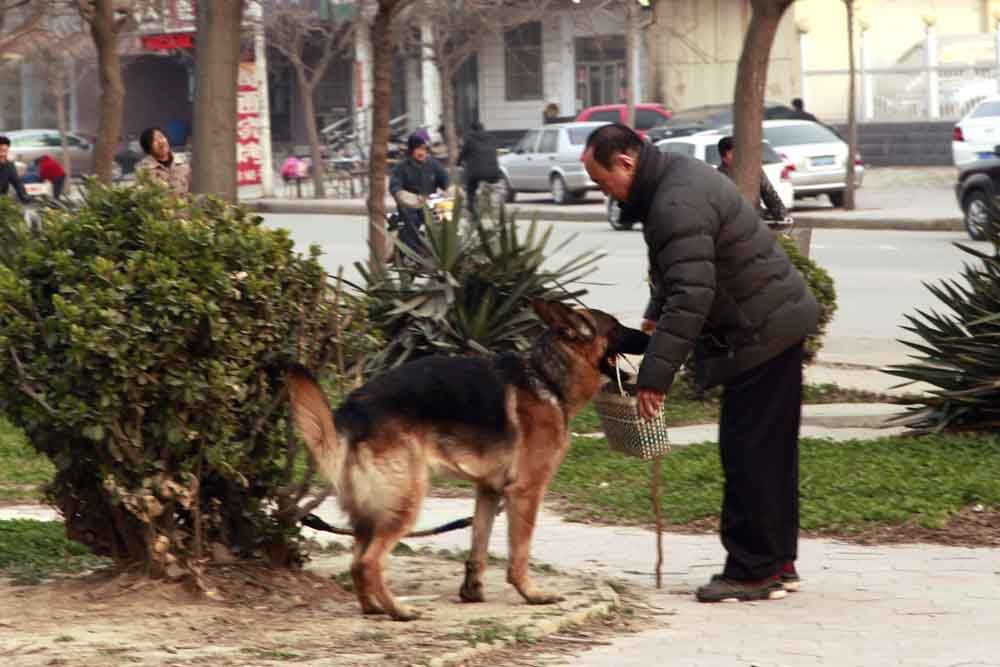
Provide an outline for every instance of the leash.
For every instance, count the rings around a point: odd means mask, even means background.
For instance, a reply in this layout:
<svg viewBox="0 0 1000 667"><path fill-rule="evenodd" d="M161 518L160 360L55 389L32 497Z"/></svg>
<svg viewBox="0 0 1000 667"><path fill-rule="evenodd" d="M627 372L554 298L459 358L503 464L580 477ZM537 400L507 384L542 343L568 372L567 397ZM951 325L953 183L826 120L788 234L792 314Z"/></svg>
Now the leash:
<svg viewBox="0 0 1000 667"><path fill-rule="evenodd" d="M434 528L411 532L404 536L410 538L428 537L465 528L473 524L474 517L466 517L443 524ZM333 526L329 524L317 515L311 513L301 519L301 523L306 526L317 530L345 536L354 536L355 534L352 530ZM505 509L502 501L497 508L496 515L500 514Z"/></svg>

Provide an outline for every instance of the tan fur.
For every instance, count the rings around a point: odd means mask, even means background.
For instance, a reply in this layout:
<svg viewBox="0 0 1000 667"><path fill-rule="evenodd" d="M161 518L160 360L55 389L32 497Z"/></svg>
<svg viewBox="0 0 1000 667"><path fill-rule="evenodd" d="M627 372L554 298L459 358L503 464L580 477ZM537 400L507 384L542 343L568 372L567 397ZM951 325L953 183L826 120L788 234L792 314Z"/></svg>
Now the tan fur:
<svg viewBox="0 0 1000 667"><path fill-rule="evenodd" d="M508 580L530 604L544 604L559 601L558 596L535 587L528 570L530 545L540 505L549 484L570 446L568 420L593 397L602 382L598 365L607 351L607 340L587 311L574 311L593 331L580 331L579 321L559 339L568 360L568 394L562 402L522 388L508 388L506 410L514 441L485 449L485 456L458 433L440 434L425 425L395 421L378 425L369 439L349 447L339 442L330 409L321 388L305 374L290 372L289 381L293 419L323 473L335 484L340 505L349 516L356 536L352 577L363 613L387 612L396 620L411 620L416 614L397 602L385 585L382 573L384 558L415 523L429 487L429 469L437 466L476 483L477 492L471 551L459 596L466 602L483 601L482 575L487 559L487 546L498 502L505 498L509 529L509 561ZM540 316L555 330L560 316L538 310Z"/></svg>

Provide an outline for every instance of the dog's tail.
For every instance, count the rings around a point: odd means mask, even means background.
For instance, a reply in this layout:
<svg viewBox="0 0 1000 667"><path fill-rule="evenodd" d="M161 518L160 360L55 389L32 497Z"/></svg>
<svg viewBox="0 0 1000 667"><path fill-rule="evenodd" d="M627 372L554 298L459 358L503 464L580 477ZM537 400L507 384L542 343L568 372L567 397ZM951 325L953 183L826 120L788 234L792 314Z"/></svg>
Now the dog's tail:
<svg viewBox="0 0 1000 667"><path fill-rule="evenodd" d="M286 375L289 389L292 418L299 432L306 443L322 473L330 482L337 483L343 453L341 449L330 406L322 389L309 371L302 367L296 366L287 370Z"/></svg>

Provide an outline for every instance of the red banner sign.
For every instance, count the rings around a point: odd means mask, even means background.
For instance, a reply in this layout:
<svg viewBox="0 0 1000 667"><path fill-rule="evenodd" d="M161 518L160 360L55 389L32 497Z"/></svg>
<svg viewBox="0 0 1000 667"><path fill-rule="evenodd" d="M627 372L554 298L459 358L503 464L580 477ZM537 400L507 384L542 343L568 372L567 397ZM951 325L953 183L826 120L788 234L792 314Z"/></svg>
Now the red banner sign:
<svg viewBox="0 0 1000 667"><path fill-rule="evenodd" d="M176 33L172 34L146 35L141 37L142 45L143 49L149 51L162 51L194 48L194 35L190 33Z"/></svg>
<svg viewBox="0 0 1000 667"><path fill-rule="evenodd" d="M262 184L262 165L263 151L260 134L260 95L254 62L242 62L239 66L237 102L237 165L239 186Z"/></svg>

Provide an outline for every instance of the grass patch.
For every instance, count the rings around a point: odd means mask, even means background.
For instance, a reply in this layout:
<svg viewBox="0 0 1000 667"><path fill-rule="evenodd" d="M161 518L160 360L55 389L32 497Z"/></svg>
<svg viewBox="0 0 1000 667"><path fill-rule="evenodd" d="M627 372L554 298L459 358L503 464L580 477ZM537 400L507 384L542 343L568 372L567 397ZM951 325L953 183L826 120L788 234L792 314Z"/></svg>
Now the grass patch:
<svg viewBox="0 0 1000 667"><path fill-rule="evenodd" d="M64 526L61 522L50 522L20 519L0 521L0 572L18 584L35 584L53 575L74 573L102 565L106 560L92 555L86 547L65 537Z"/></svg>
<svg viewBox="0 0 1000 667"><path fill-rule="evenodd" d="M1000 443L998 436L962 436L954 435L832 443L824 440L802 439L800 454L801 527L805 530L850 534L875 525L895 525L912 520L928 528L940 528L952 515L970 504L980 503L988 507L1000 506ZM649 464L610 451L604 439L576 438L550 489L571 503L573 517L615 523L650 523ZM718 516L721 504L722 476L716 444L701 444L675 449L662 465L661 500L664 518L668 525L681 525Z"/></svg>
<svg viewBox="0 0 1000 667"><path fill-rule="evenodd" d="M519 643L530 643L532 639L524 627L514 628L493 619L473 619L468 622L468 627L462 632L453 634L448 636L467 641L470 645L475 646L481 643L491 643L497 641L507 641L512 639Z"/></svg>
<svg viewBox="0 0 1000 667"><path fill-rule="evenodd" d="M36 502L42 499L41 486L50 481L54 473L54 468L47 458L33 450L22 431L13 425L4 417L0 415L0 500L6 501Z"/></svg>

